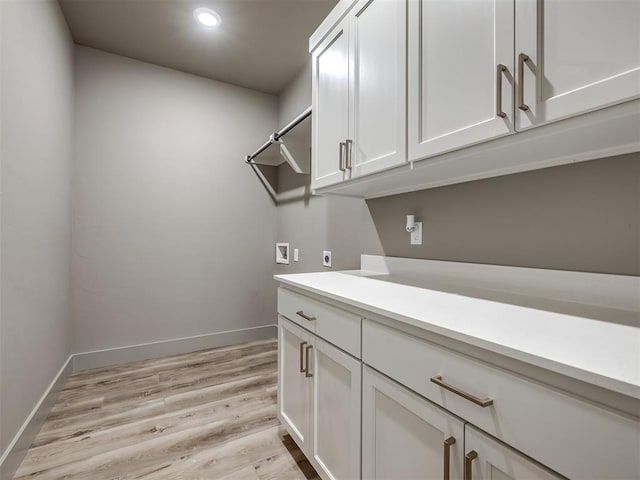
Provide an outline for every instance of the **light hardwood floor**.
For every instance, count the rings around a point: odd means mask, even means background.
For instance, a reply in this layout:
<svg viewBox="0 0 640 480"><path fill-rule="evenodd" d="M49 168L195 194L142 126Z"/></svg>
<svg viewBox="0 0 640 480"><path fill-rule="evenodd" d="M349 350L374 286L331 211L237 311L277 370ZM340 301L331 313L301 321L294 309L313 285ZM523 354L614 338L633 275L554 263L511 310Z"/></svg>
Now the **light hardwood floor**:
<svg viewBox="0 0 640 480"><path fill-rule="evenodd" d="M21 465L14 478L111 480L138 479L161 480L169 479L202 480L224 479L253 480L318 478L315 471L280 425L276 417L277 345L275 339L236 346L215 349L81 372L69 377L49 417Z"/></svg>

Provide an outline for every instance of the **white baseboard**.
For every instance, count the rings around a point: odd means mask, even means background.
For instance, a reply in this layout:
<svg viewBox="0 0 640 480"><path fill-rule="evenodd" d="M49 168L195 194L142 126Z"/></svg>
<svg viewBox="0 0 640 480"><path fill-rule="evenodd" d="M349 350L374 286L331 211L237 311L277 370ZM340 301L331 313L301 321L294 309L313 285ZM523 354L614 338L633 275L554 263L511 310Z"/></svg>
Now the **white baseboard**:
<svg viewBox="0 0 640 480"><path fill-rule="evenodd" d="M57 395L61 389L66 379L72 371L73 355L70 355L27 418L6 449L0 457L0 480L11 480L44 422L48 416L51 409L55 403Z"/></svg>
<svg viewBox="0 0 640 480"><path fill-rule="evenodd" d="M276 339L276 325L271 325L263 326L215 333L121 347L73 354L73 372L154 358L191 352L206 349L272 338Z"/></svg>
<svg viewBox="0 0 640 480"><path fill-rule="evenodd" d="M165 356L192 352L200 350L273 338L277 338L276 325L263 326L195 336L89 352L78 353L70 355L21 427L10 444L0 458L0 480L11 480L48 415L65 380L72 372Z"/></svg>

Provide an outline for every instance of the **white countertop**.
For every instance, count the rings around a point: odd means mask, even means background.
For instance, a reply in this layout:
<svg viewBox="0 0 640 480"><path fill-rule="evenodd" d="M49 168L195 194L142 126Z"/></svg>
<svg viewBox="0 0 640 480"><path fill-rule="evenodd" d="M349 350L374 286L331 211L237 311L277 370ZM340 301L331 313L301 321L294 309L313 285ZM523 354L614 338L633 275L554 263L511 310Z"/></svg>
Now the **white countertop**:
<svg viewBox="0 0 640 480"><path fill-rule="evenodd" d="M420 274L359 270L355 271L310 273L274 276L279 282L451 338L620 393L640 399L640 314L636 309L613 307L602 301L596 304L535 296L501 290L494 285L486 289L476 278L472 284ZM637 277L616 277L615 281L630 282L632 292L635 288ZM578 274L583 276L604 277L614 277L594 274ZM512 269L526 271L531 269Z"/></svg>

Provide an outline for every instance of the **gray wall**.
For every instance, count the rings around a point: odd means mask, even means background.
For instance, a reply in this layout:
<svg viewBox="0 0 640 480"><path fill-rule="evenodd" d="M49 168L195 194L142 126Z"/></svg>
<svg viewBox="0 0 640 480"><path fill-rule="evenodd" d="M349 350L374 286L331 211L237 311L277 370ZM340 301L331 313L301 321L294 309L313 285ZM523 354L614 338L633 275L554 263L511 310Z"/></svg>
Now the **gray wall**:
<svg viewBox="0 0 640 480"><path fill-rule="evenodd" d="M460 184L367 201L386 255L393 256L606 273L640 275L640 153L627 155ZM423 223L423 246L411 246L404 228L407 214L415 214Z"/></svg>
<svg viewBox="0 0 640 480"><path fill-rule="evenodd" d="M241 158L274 130L278 114L276 97L82 47L76 47L76 119L77 135L74 176L73 272L74 350L80 352L273 324L276 301L271 288L277 219L275 205Z"/></svg>
<svg viewBox="0 0 640 480"><path fill-rule="evenodd" d="M0 456L7 447L70 354L69 264L70 260L70 195L73 119L73 44L56 1L20 1L4 0L0 3L1 19L1 164L1 192L0 367Z"/></svg>
<svg viewBox="0 0 640 480"><path fill-rule="evenodd" d="M310 195L310 176L295 174L288 165L284 164L278 167L278 191L289 199L278 204L278 242L289 242L292 256L294 247L299 249L300 260L286 265L276 265L275 273L282 274L325 270L322 264L322 250L332 250L332 270L350 269L359 268L361 253L378 254L383 253L371 216L364 200L344 197L323 197ZM282 126L311 104L311 61L305 67L279 96L278 108L279 125ZM309 146L311 141L309 124L305 124L293 131L292 135L306 135L306 140Z"/></svg>

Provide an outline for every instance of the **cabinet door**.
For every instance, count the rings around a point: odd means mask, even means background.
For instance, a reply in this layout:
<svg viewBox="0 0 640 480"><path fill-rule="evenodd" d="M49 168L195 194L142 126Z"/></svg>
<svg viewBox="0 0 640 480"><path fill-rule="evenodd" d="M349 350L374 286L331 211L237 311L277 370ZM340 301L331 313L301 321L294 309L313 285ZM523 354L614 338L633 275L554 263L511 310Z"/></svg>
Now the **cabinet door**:
<svg viewBox="0 0 640 480"><path fill-rule="evenodd" d="M351 79L350 140L348 155L353 178L406 163L406 0L362 0L354 7L350 24L352 75Z"/></svg>
<svg viewBox="0 0 640 480"><path fill-rule="evenodd" d="M349 115L349 48L348 19L344 19L314 51L312 68L313 82L313 134L313 189L337 183L346 178L346 154L345 143L348 137Z"/></svg>
<svg viewBox="0 0 640 480"><path fill-rule="evenodd" d="M522 129L624 101L640 95L640 2L636 0L517 0L516 5L516 32L517 78L522 74L523 82L517 88L522 88L523 98L516 98L517 107L524 106L516 109L517 115L516 129Z"/></svg>
<svg viewBox="0 0 640 480"><path fill-rule="evenodd" d="M561 478L542 466L529 459L467 424L465 428L465 445L466 453L465 460L466 478L476 480L557 480Z"/></svg>
<svg viewBox="0 0 640 480"><path fill-rule="evenodd" d="M310 345L309 335L302 329L280 316L278 322L278 417L298 445L303 451L307 451L310 440L310 419L311 383L310 378L305 375L306 364L305 359L306 348Z"/></svg>
<svg viewBox="0 0 640 480"><path fill-rule="evenodd" d="M459 148L513 132L514 54L513 42L514 30L514 0L411 0L409 5L408 98L408 136L409 160L416 160Z"/></svg>
<svg viewBox="0 0 640 480"><path fill-rule="evenodd" d="M361 410L361 363L326 342L316 338L313 345L314 351L310 370L313 376L313 462L323 478L334 479L360 479L360 432Z"/></svg>
<svg viewBox="0 0 640 480"><path fill-rule="evenodd" d="M372 479L407 480L428 479L439 480L443 478L462 479L463 439L463 421L365 366L363 373L363 429L362 433L363 453L363 478Z"/></svg>

